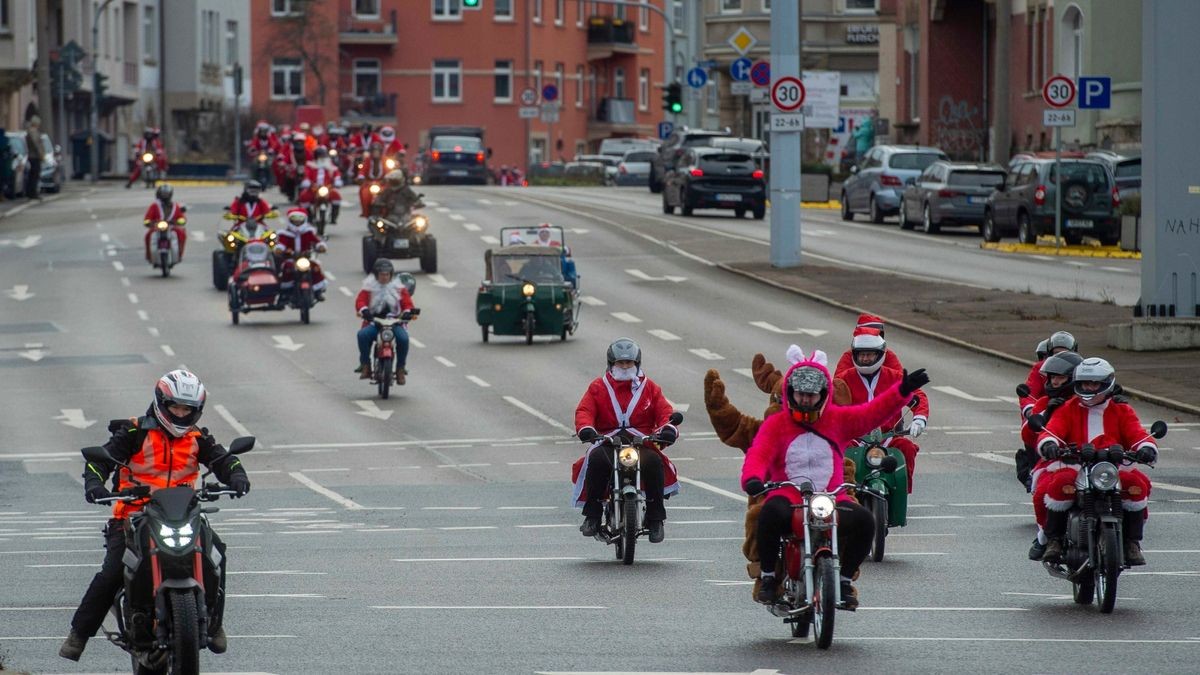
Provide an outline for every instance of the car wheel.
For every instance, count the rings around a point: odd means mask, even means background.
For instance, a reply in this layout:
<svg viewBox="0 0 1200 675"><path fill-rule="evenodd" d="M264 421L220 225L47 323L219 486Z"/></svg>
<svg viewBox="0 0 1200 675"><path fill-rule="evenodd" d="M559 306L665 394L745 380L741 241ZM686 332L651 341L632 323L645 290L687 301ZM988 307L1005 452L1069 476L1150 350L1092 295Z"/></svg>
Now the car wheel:
<svg viewBox="0 0 1200 675"><path fill-rule="evenodd" d="M745 217L746 213L746 209L743 207L739 208L735 208L734 211L736 219L741 219Z"/></svg>
<svg viewBox="0 0 1200 675"><path fill-rule="evenodd" d="M765 217L765 204L759 204L753 208L752 214L754 219L759 220L763 220Z"/></svg>
<svg viewBox="0 0 1200 675"><path fill-rule="evenodd" d="M1028 244L1036 244L1037 240L1037 234L1027 213L1023 211L1018 214L1018 238L1021 243Z"/></svg>
<svg viewBox="0 0 1200 675"><path fill-rule="evenodd" d="M883 223L884 216L880 208L874 195L871 195L869 204L870 218L872 223L879 224Z"/></svg>
<svg viewBox="0 0 1200 675"><path fill-rule="evenodd" d="M845 221L853 221L853 214L850 209L848 199L846 194L843 190L840 197L841 207L841 218Z"/></svg>
<svg viewBox="0 0 1200 675"><path fill-rule="evenodd" d="M933 221L930 208L928 203L926 203L923 208L923 222L922 220L923 231L927 234L937 234L940 230L940 225Z"/></svg>
<svg viewBox="0 0 1200 675"><path fill-rule="evenodd" d="M909 220L906 199L902 198L900 203L898 216L899 218L900 228L903 230L911 230L914 226L913 222Z"/></svg>
<svg viewBox="0 0 1200 675"><path fill-rule="evenodd" d="M980 229L982 237L985 242L994 243L999 242L1001 238L996 228L994 221L992 211L985 211L983 223Z"/></svg>
<svg viewBox="0 0 1200 675"><path fill-rule="evenodd" d="M664 188L663 182L656 179L653 169L651 171L648 180L648 186L651 193L657 194L663 192Z"/></svg>

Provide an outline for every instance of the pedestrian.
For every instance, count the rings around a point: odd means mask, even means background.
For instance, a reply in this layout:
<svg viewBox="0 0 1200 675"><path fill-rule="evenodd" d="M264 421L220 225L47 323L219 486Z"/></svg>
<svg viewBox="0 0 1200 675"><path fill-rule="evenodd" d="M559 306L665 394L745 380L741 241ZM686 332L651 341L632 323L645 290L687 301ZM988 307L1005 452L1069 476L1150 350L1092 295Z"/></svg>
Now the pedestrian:
<svg viewBox="0 0 1200 675"><path fill-rule="evenodd" d="M42 142L42 135L39 116L35 115L28 120L26 127L26 143L28 155L28 172L25 183L26 195L29 199L41 199L39 192L41 171L45 149Z"/></svg>
<svg viewBox="0 0 1200 675"><path fill-rule="evenodd" d="M0 200L9 199L13 199L14 177L12 169L12 161L13 157L6 130L0 126Z"/></svg>

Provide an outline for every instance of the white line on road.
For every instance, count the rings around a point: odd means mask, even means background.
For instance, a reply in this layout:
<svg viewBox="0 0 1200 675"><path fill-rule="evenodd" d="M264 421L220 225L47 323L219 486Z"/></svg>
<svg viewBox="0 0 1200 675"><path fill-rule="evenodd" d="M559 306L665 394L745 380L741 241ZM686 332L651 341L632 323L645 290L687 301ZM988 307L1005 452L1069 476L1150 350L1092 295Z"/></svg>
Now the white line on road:
<svg viewBox="0 0 1200 675"><path fill-rule="evenodd" d="M587 305L594 306L603 306L607 303L593 296L587 295L581 295L580 298L580 302Z"/></svg>
<svg viewBox="0 0 1200 675"><path fill-rule="evenodd" d="M414 337L410 336L409 341L412 346L418 348L424 348L427 346L422 342Z"/></svg>
<svg viewBox="0 0 1200 675"><path fill-rule="evenodd" d="M445 531L481 530L492 530L499 529L495 526L456 526L452 527L439 527L435 529Z"/></svg>
<svg viewBox="0 0 1200 675"><path fill-rule="evenodd" d="M695 479L679 476L678 479L681 482L698 487L716 494L730 498L742 503L747 502L747 496L728 491L710 484Z"/></svg>
<svg viewBox="0 0 1200 675"><path fill-rule="evenodd" d="M638 323L642 320L631 314L624 312L614 312L610 315L621 321L628 323Z"/></svg>
<svg viewBox="0 0 1200 675"><path fill-rule="evenodd" d="M1134 270L1124 268L1107 266L1099 267L1099 269L1106 271L1121 273L1134 273Z"/></svg>
<svg viewBox="0 0 1200 675"><path fill-rule="evenodd" d="M146 328L148 332L152 337L159 337L160 333L159 328L152 326Z"/></svg>
<svg viewBox="0 0 1200 675"><path fill-rule="evenodd" d="M107 233L103 233L99 236L101 241L106 243L110 241L110 235L106 234Z"/></svg>
<svg viewBox="0 0 1200 675"><path fill-rule="evenodd" d="M452 220L459 221L464 221L466 217L460 214L452 213L447 216Z"/></svg>
<svg viewBox="0 0 1200 675"><path fill-rule="evenodd" d="M490 235L481 235L480 238L484 243L491 245L498 245L501 243L497 237Z"/></svg>
<svg viewBox="0 0 1200 675"><path fill-rule="evenodd" d="M549 524L527 525L517 525L517 529L537 529L560 528L575 528L579 526L571 523L567 523L565 524Z"/></svg>
<svg viewBox="0 0 1200 675"><path fill-rule="evenodd" d="M437 212L442 213L449 213L450 211L451 210L447 207L443 206L438 206L434 207ZM427 203L427 207L431 205Z"/></svg>
<svg viewBox="0 0 1200 675"><path fill-rule="evenodd" d="M1003 607L946 607L942 606L920 607L861 607L860 605L859 610L878 611L975 611L998 612L1022 612L1031 611L1027 608Z"/></svg>
<svg viewBox="0 0 1200 675"><path fill-rule="evenodd" d="M491 386L489 383L474 375L469 375L465 378L473 383L481 387L486 388Z"/></svg>
<svg viewBox="0 0 1200 675"><path fill-rule="evenodd" d="M221 417L233 428L235 432L241 436L251 436L251 432L235 418L232 415L223 404L217 404L213 407Z"/></svg>
<svg viewBox="0 0 1200 675"><path fill-rule="evenodd" d="M992 431L984 430L966 430L962 431L944 431L943 433L947 435L989 435L993 433ZM950 451L956 454L961 454L961 451ZM942 454L946 454L944 451Z"/></svg>
<svg viewBox="0 0 1200 675"><path fill-rule="evenodd" d="M1015 465L1015 457L1000 455L996 453L988 452L984 452L982 453L971 453L972 456L982 459L1003 464L1011 465Z"/></svg>
<svg viewBox="0 0 1200 675"><path fill-rule="evenodd" d="M512 405L524 411L556 428L564 431L569 434L573 434L574 430L543 413L533 408L527 404L512 396L506 395L503 398Z"/></svg>
<svg viewBox="0 0 1200 675"><path fill-rule="evenodd" d="M703 359L712 361L717 360L724 360L724 357L707 349L701 348L694 348L687 351Z"/></svg>
<svg viewBox="0 0 1200 675"><path fill-rule="evenodd" d="M647 331L651 335L665 341L674 341L681 340L680 337L664 329L652 329Z"/></svg>
<svg viewBox="0 0 1200 675"><path fill-rule="evenodd" d="M464 229L470 232L477 232L481 230L480 226L474 223L466 223L462 223Z"/></svg>
<svg viewBox="0 0 1200 675"><path fill-rule="evenodd" d="M354 293L346 286L339 286L339 291L344 295L348 297L353 297Z"/></svg>
<svg viewBox="0 0 1200 675"><path fill-rule="evenodd" d="M123 287L131 287L131 280L127 277L122 277L120 281Z"/></svg>
<svg viewBox="0 0 1200 675"><path fill-rule="evenodd" d="M336 281L336 277L331 273L327 271L323 270L322 269L324 277L329 281Z"/></svg>
<svg viewBox="0 0 1200 675"><path fill-rule="evenodd" d="M584 557L474 557L472 558L419 558L391 559L395 562L408 563L432 562L436 563L449 562L505 562L528 561L536 562L549 561L561 561L584 560Z"/></svg>
<svg viewBox="0 0 1200 675"><path fill-rule="evenodd" d="M322 486L300 472L289 472L289 475L294 479L312 490L344 506L345 508L353 510L360 510L365 507L341 495L334 491Z"/></svg>
<svg viewBox="0 0 1200 675"><path fill-rule="evenodd" d="M994 402L998 399L992 398L982 398L969 394L951 386L933 386L931 388L945 394L950 395L965 400L973 402Z"/></svg>
<svg viewBox="0 0 1200 675"><path fill-rule="evenodd" d="M1047 643L1070 643L1139 644L1143 645L1156 644L1188 644L1200 646L1200 641L1189 639L1125 639L1103 638L1095 639L1073 638L1037 638L1023 637L1013 638L991 637L963 637L925 636L917 637L913 636L897 637L871 636L853 637L838 637L839 641L895 641L899 642L922 641L983 642ZM860 607L858 609L872 609ZM789 642L798 642L798 640L793 640ZM930 608L935 610L939 608Z"/></svg>
<svg viewBox="0 0 1200 675"><path fill-rule="evenodd" d="M235 571L231 570L226 572L227 575L327 575L327 572L309 572L297 570L249 570Z"/></svg>
<svg viewBox="0 0 1200 675"><path fill-rule="evenodd" d="M482 507L476 506L440 506L436 507L422 507L421 510L426 511L470 511L483 509Z"/></svg>
<svg viewBox="0 0 1200 675"><path fill-rule="evenodd" d="M123 272L125 268L122 262L118 261L112 261L112 264L115 270L119 272Z"/></svg>
<svg viewBox="0 0 1200 675"><path fill-rule="evenodd" d="M284 593L282 594L228 594L226 598L324 598L327 596L307 593Z"/></svg>
<svg viewBox="0 0 1200 675"><path fill-rule="evenodd" d="M143 310L138 310L137 315L141 321L145 321L149 320L148 314Z"/></svg>
<svg viewBox="0 0 1200 675"><path fill-rule="evenodd" d="M1171 491L1195 494L1200 494L1200 488L1196 488L1192 487L1160 482L1156 480L1153 485L1153 489L1161 489Z"/></svg>
<svg viewBox="0 0 1200 675"><path fill-rule="evenodd" d="M132 304L138 304L139 302L138 296L134 293L130 293L126 295Z"/></svg>
<svg viewBox="0 0 1200 675"><path fill-rule="evenodd" d="M565 605L557 606L551 605L541 606L436 606L370 606L374 609L393 610L468 610L472 611L481 610L603 610L608 608L604 606L579 606ZM54 639L61 639L60 636Z"/></svg>
<svg viewBox="0 0 1200 675"><path fill-rule="evenodd" d="M455 367L455 363L451 361L445 357L441 356L435 356L435 360L447 367L451 368Z"/></svg>
<svg viewBox="0 0 1200 675"><path fill-rule="evenodd" d="M176 355L173 349L168 345L164 344L160 345L160 349L169 357L173 357Z"/></svg>

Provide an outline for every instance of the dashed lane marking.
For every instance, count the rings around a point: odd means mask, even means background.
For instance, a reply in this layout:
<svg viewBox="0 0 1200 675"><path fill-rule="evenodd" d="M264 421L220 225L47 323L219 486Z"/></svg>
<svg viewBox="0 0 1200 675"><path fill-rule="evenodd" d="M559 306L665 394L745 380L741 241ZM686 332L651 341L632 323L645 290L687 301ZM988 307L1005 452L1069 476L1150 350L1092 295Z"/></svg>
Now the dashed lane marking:
<svg viewBox="0 0 1200 675"><path fill-rule="evenodd" d="M640 323L641 319L631 314L624 312L614 312L610 315L624 323Z"/></svg>
<svg viewBox="0 0 1200 675"><path fill-rule="evenodd" d="M584 295L580 297L580 302L587 305L594 306L603 306L607 303L593 296L588 295Z"/></svg>
<svg viewBox="0 0 1200 675"><path fill-rule="evenodd" d="M348 287L344 286L340 286L339 290L344 296L351 297L355 294Z"/></svg>
<svg viewBox="0 0 1200 675"><path fill-rule="evenodd" d="M160 349L169 357L173 357L176 355L173 349L168 345L164 344L160 345Z"/></svg>
<svg viewBox="0 0 1200 675"><path fill-rule="evenodd" d="M990 452L984 452L982 453L969 453L973 456L982 459L998 463L1010 465L1015 465L1015 461L1014 457L1006 456Z"/></svg>
<svg viewBox="0 0 1200 675"><path fill-rule="evenodd" d="M448 219L449 218L456 221L464 221L466 217L460 214L452 213L448 215Z"/></svg>
<svg viewBox="0 0 1200 675"><path fill-rule="evenodd" d="M464 222L462 224L465 229L470 232L477 232L481 231L481 227L474 223L468 223Z"/></svg>
<svg viewBox="0 0 1200 675"><path fill-rule="evenodd" d="M977 397L951 386L941 386L934 386L930 388L940 392L954 397L973 402L994 402L998 399L992 398L985 398Z"/></svg>
<svg viewBox="0 0 1200 675"><path fill-rule="evenodd" d="M420 348L424 348L427 346L422 342L415 338L410 336L410 343L413 347Z"/></svg>
<svg viewBox="0 0 1200 675"><path fill-rule="evenodd" d="M725 357L721 356L721 355L704 348L694 348L687 351L703 359L712 361L717 360L725 360Z"/></svg>
<svg viewBox="0 0 1200 675"><path fill-rule="evenodd" d="M138 310L137 315L141 321L148 321L149 317L147 313L143 310Z"/></svg>
<svg viewBox="0 0 1200 675"><path fill-rule="evenodd" d="M481 235L480 238L484 243L491 245L499 245L500 243L499 239L495 236L491 235Z"/></svg>
<svg viewBox="0 0 1200 675"><path fill-rule="evenodd" d="M574 429L572 429L514 397L506 395L503 398L512 405L520 409L545 422L551 426L570 434L574 434Z"/></svg>
<svg viewBox="0 0 1200 675"><path fill-rule="evenodd" d="M683 339L678 336L664 329L652 329L647 331L651 335L665 341L677 341Z"/></svg>
<svg viewBox="0 0 1200 675"><path fill-rule="evenodd" d="M251 436L250 431L235 418L223 404L217 404L213 407L219 415L233 428L235 432L241 436Z"/></svg>
<svg viewBox="0 0 1200 675"><path fill-rule="evenodd" d="M139 300L138 296L134 293L130 293L126 295L132 304L138 304Z"/></svg>
<svg viewBox="0 0 1200 675"><path fill-rule="evenodd" d="M446 367L451 368L456 367L454 362L451 361L445 357L441 356L435 356L434 359Z"/></svg>
<svg viewBox="0 0 1200 675"><path fill-rule="evenodd" d="M153 337L159 337L160 333L159 328L152 326L147 327L148 333Z"/></svg>
<svg viewBox="0 0 1200 675"><path fill-rule="evenodd" d="M393 562L410 563L415 563L430 562L434 563L457 562L529 562L562 561L584 560L584 557L566 556L560 556L556 557L483 557L461 558L412 558L392 559Z"/></svg>
<svg viewBox="0 0 1200 675"><path fill-rule="evenodd" d="M119 272L123 272L125 268L122 262L118 261L112 261L112 264L115 270Z"/></svg>

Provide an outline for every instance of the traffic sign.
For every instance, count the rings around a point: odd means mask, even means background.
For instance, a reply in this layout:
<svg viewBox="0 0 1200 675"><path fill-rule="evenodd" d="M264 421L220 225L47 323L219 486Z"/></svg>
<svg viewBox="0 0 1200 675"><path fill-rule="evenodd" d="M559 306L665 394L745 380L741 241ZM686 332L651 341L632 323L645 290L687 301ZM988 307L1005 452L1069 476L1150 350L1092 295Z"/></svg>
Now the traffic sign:
<svg viewBox="0 0 1200 675"><path fill-rule="evenodd" d="M771 87L771 99L774 106L779 110L785 112L793 112L799 110L803 104L806 95L803 83L799 78L792 76L785 76L777 80Z"/></svg>
<svg viewBox="0 0 1200 675"><path fill-rule="evenodd" d="M558 88L553 84L546 84L542 90L542 98L544 101L551 102L555 101L558 97Z"/></svg>
<svg viewBox="0 0 1200 675"><path fill-rule="evenodd" d="M774 132L796 132L803 131L804 127L804 115L797 113L773 113L770 118L770 130Z"/></svg>
<svg viewBox="0 0 1200 675"><path fill-rule="evenodd" d="M559 121L559 108L557 104L551 103L544 103L541 105L540 116L540 120L545 123L555 123Z"/></svg>
<svg viewBox="0 0 1200 675"><path fill-rule="evenodd" d="M703 87L707 82L707 73L703 69L696 67L689 70L686 75L686 79L689 86L696 89Z"/></svg>
<svg viewBox="0 0 1200 675"><path fill-rule="evenodd" d="M730 82L730 93L733 95L749 95L754 90L754 86L751 82L745 81L739 82Z"/></svg>
<svg viewBox="0 0 1200 675"><path fill-rule="evenodd" d="M665 140L673 133L674 125L671 121L663 121L658 123L657 128L658 137L663 140Z"/></svg>
<svg viewBox="0 0 1200 675"><path fill-rule="evenodd" d="M1052 108L1044 110L1043 119L1044 126L1049 127L1074 127L1076 124L1076 110L1070 109L1065 110Z"/></svg>
<svg viewBox="0 0 1200 675"><path fill-rule="evenodd" d="M1055 75L1045 82L1042 93L1046 104L1054 108L1064 108L1068 106L1074 101L1076 94L1076 86L1072 79L1063 75Z"/></svg>
<svg viewBox="0 0 1200 675"><path fill-rule="evenodd" d="M1079 109L1109 109L1111 105L1111 77L1103 76L1079 77L1078 95L1079 99L1078 105Z"/></svg>
<svg viewBox="0 0 1200 675"><path fill-rule="evenodd" d="M770 85L770 65L768 60L759 60L753 64L750 70L750 78L753 83L758 86L765 87Z"/></svg>
<svg viewBox="0 0 1200 675"><path fill-rule="evenodd" d="M743 56L748 52L756 45L758 41L750 31L745 28L745 26L740 26L730 37L727 42L738 54Z"/></svg>
<svg viewBox="0 0 1200 675"><path fill-rule="evenodd" d="M538 117L539 113L539 108L535 106L523 106L518 109L518 115L520 119L534 119Z"/></svg>
<svg viewBox="0 0 1200 675"><path fill-rule="evenodd" d="M730 74L733 80L738 81L747 81L750 77L750 71L752 64L749 58L741 57L732 62L730 66Z"/></svg>
<svg viewBox="0 0 1200 675"><path fill-rule="evenodd" d="M520 100L523 105L528 106L535 105L538 101L538 93L533 87L528 87L523 89L520 95Z"/></svg>

